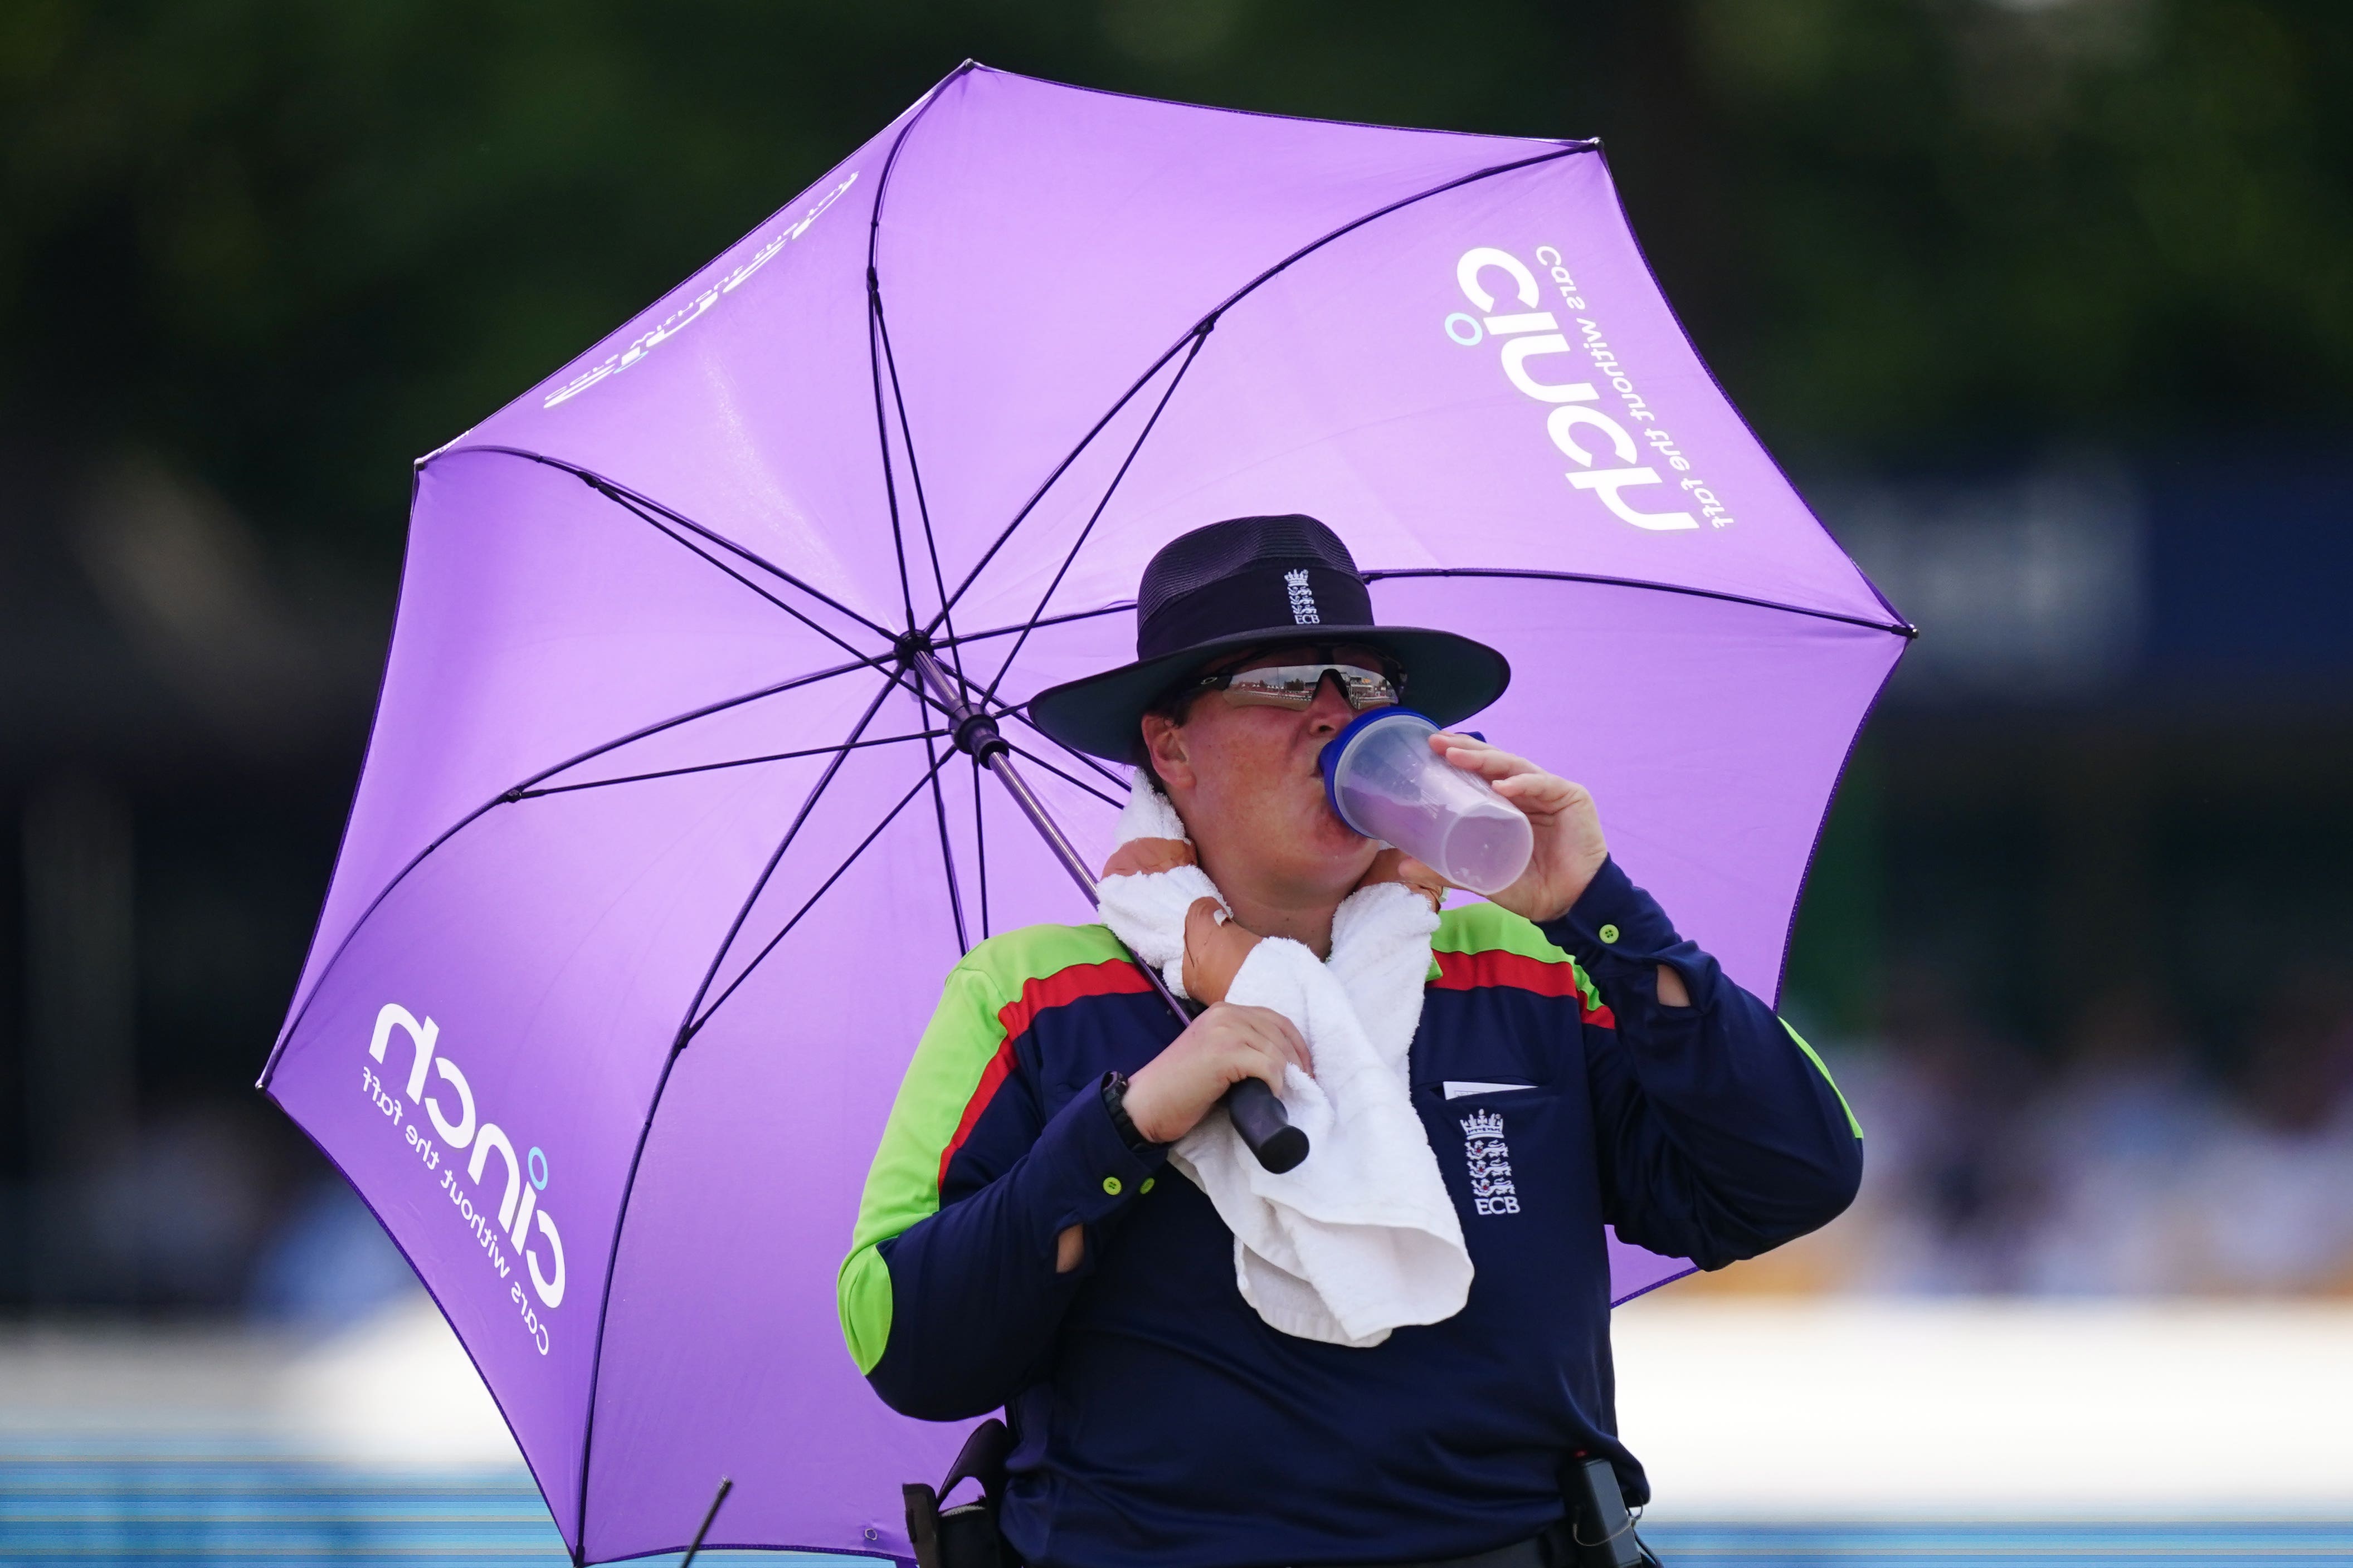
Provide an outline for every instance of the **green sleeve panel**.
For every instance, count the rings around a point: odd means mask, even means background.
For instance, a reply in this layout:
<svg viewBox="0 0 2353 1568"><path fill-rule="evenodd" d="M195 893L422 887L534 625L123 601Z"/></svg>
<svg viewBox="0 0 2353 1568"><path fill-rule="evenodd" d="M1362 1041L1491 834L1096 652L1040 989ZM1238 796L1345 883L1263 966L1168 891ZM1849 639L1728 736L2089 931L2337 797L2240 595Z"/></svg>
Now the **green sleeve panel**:
<svg viewBox="0 0 2353 1568"><path fill-rule="evenodd" d="M1071 966L1127 957L1126 951L1105 927L1039 925L996 936L974 948L947 975L942 997L909 1065L866 1179L849 1254L838 1273L838 1303L846 1342L862 1374L881 1359L888 1341L892 1313L892 1282L877 1247L938 1210L942 1160L1007 1040L1004 1010L1021 998L1026 986ZM996 1069L1000 1080L1010 1062Z"/></svg>
<svg viewBox="0 0 2353 1568"><path fill-rule="evenodd" d="M1853 1136L1860 1141L1863 1133L1857 1118L1827 1067L1815 1050L1784 1018L1781 1025L1800 1050L1830 1086L1839 1100Z"/></svg>
<svg viewBox="0 0 2353 1568"><path fill-rule="evenodd" d="M1591 977L1569 953L1547 939L1533 921L1483 900L1441 910L1439 929L1432 938L1432 953L1501 951L1543 963L1569 964L1585 1009L1592 1013L1604 1005ZM1434 961L1430 977L1436 979L1438 972Z"/></svg>

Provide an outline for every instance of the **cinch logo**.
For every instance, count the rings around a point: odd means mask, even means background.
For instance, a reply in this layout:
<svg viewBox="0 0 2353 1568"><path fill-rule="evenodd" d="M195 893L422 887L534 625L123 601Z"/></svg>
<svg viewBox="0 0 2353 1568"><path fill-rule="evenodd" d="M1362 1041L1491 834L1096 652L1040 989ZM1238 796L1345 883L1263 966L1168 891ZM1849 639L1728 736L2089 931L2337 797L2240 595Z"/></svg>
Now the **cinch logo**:
<svg viewBox="0 0 2353 1568"><path fill-rule="evenodd" d="M1320 617L1308 579L1308 572L1303 569L1286 572L1284 578L1288 590L1290 608L1296 625L1320 625Z"/></svg>
<svg viewBox="0 0 2353 1568"><path fill-rule="evenodd" d="M1492 337L1502 341L1501 364L1513 387L1538 404L1549 405L1546 430L1557 449L1578 466L1565 474L1573 488L1595 494L1615 517L1640 529L1656 531L1695 530L1700 523L1687 511L1649 513L1636 509L1625 492L1663 483L1655 468L1637 462L1642 453L1633 436L1617 418L1588 405L1600 400L1593 384L1577 379L1551 382L1537 379L1531 363L1551 356L1572 356L1574 351L1552 313L1535 310L1541 292L1537 277L1515 257L1497 247L1480 247L1465 251L1457 262L1456 279L1465 298L1482 313L1482 321L1459 312L1445 319L1445 329L1452 341L1470 348ZM1593 320L1579 318L1583 348L1620 383L1630 412L1641 422L1654 417L1622 374ZM1482 286L1482 276L1491 271L1504 273L1525 312L1494 315L1498 297ZM1570 276L1548 246L1536 253L1554 256L1553 274L1571 309L1584 309L1584 300L1569 292ZM1585 443L1595 440L1607 450L1599 453Z"/></svg>
<svg viewBox="0 0 2353 1568"><path fill-rule="evenodd" d="M1475 1212L1482 1216L1520 1213L1509 1160L1510 1152L1504 1139L1504 1119L1493 1111L1480 1111L1459 1121L1466 1139L1466 1160Z"/></svg>
<svg viewBox="0 0 2353 1568"><path fill-rule="evenodd" d="M363 1087L395 1124L402 1124L406 1141L427 1170L441 1173L441 1186L462 1222L471 1229L491 1268L505 1279L513 1263L499 1244L508 1242L520 1256L538 1302L553 1311L564 1300L566 1274L561 1235L554 1218L537 1204L550 1179L547 1157L537 1146L520 1158L509 1135L498 1124L480 1119L470 1085L458 1063L438 1050L438 1026L429 1017L421 1021L399 1004L386 1003L376 1016L368 1055L382 1065L395 1028L405 1032L415 1048L405 1087L409 1103L422 1106L436 1135L452 1152L472 1151L463 1169L473 1192L459 1184L457 1161L441 1172L441 1148L411 1120L404 1121L404 1107L374 1072L363 1068ZM512 1281L511 1299L542 1355L549 1351L548 1327L523 1295L521 1281ZM501 1162L505 1181L495 1215L474 1203L493 1154Z"/></svg>

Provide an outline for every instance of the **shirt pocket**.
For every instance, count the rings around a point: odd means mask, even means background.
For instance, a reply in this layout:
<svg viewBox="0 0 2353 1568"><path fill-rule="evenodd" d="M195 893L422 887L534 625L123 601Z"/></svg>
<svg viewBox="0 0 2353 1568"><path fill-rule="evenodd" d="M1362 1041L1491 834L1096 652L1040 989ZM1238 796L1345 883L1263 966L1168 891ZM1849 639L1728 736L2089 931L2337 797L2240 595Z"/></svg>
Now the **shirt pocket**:
<svg viewBox="0 0 2353 1568"><path fill-rule="evenodd" d="M1512 1080L1442 1080L1438 1086L1444 1100L1449 1100L1474 1096L1497 1095L1522 1090L1532 1090L1546 1087L1537 1083Z"/></svg>

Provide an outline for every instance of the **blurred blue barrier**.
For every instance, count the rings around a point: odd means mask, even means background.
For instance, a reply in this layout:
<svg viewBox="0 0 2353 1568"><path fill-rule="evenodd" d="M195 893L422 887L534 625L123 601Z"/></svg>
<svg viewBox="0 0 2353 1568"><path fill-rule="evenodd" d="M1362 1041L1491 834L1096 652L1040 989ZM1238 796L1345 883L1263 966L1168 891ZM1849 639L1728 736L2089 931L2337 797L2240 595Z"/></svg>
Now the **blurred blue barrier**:
<svg viewBox="0 0 2353 1568"><path fill-rule="evenodd" d="M1808 1568L1819 1564L1869 1568L1875 1564L1971 1563L1999 1562L2008 1568L2071 1568L2165 1564L2167 1568L2210 1568L2293 1560L2309 1563L2353 1561L2353 1521L2084 1521L2021 1522L1971 1521L1848 1521L1818 1524L1746 1521L1655 1523L1643 1526L1642 1537L1671 1568Z"/></svg>
<svg viewBox="0 0 2353 1568"><path fill-rule="evenodd" d="M0 1455L0 1565L132 1563L148 1565L249 1563L530 1564L561 1568L570 1561L535 1487L521 1468L394 1471L190 1447L179 1452L152 1445L110 1453L77 1445L50 1451L19 1447ZM705 1551L696 1568L859 1562L808 1554ZM637 1560L649 1565L677 1562L676 1553Z"/></svg>
<svg viewBox="0 0 2353 1568"><path fill-rule="evenodd" d="M151 1444L111 1453L81 1444L50 1449L20 1446L0 1455L0 1564L298 1563L563 1565L568 1561L535 1488L520 1469L370 1470L192 1445L178 1451ZM1672 1568L1788 1568L1999 1561L2017 1568L2164 1563L2168 1567L2353 1560L2353 1520L2284 1521L1841 1522L1660 1521L1644 1526L1644 1536ZM711 1568L871 1562L798 1553L708 1552L698 1561Z"/></svg>

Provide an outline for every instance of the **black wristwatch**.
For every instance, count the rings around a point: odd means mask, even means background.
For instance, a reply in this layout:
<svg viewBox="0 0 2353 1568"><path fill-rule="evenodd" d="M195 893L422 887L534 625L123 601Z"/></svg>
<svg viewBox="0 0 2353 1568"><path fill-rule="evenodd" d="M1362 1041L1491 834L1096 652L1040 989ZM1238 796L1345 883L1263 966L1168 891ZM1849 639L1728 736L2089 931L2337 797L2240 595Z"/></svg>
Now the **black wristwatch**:
<svg viewBox="0 0 2353 1568"><path fill-rule="evenodd" d="M1116 1071L1105 1073L1101 1084L1102 1099L1114 1127L1132 1152L1147 1156L1158 1152L1165 1146L1154 1142L1140 1133L1124 1108L1124 1097L1130 1083L1125 1075Z"/></svg>

